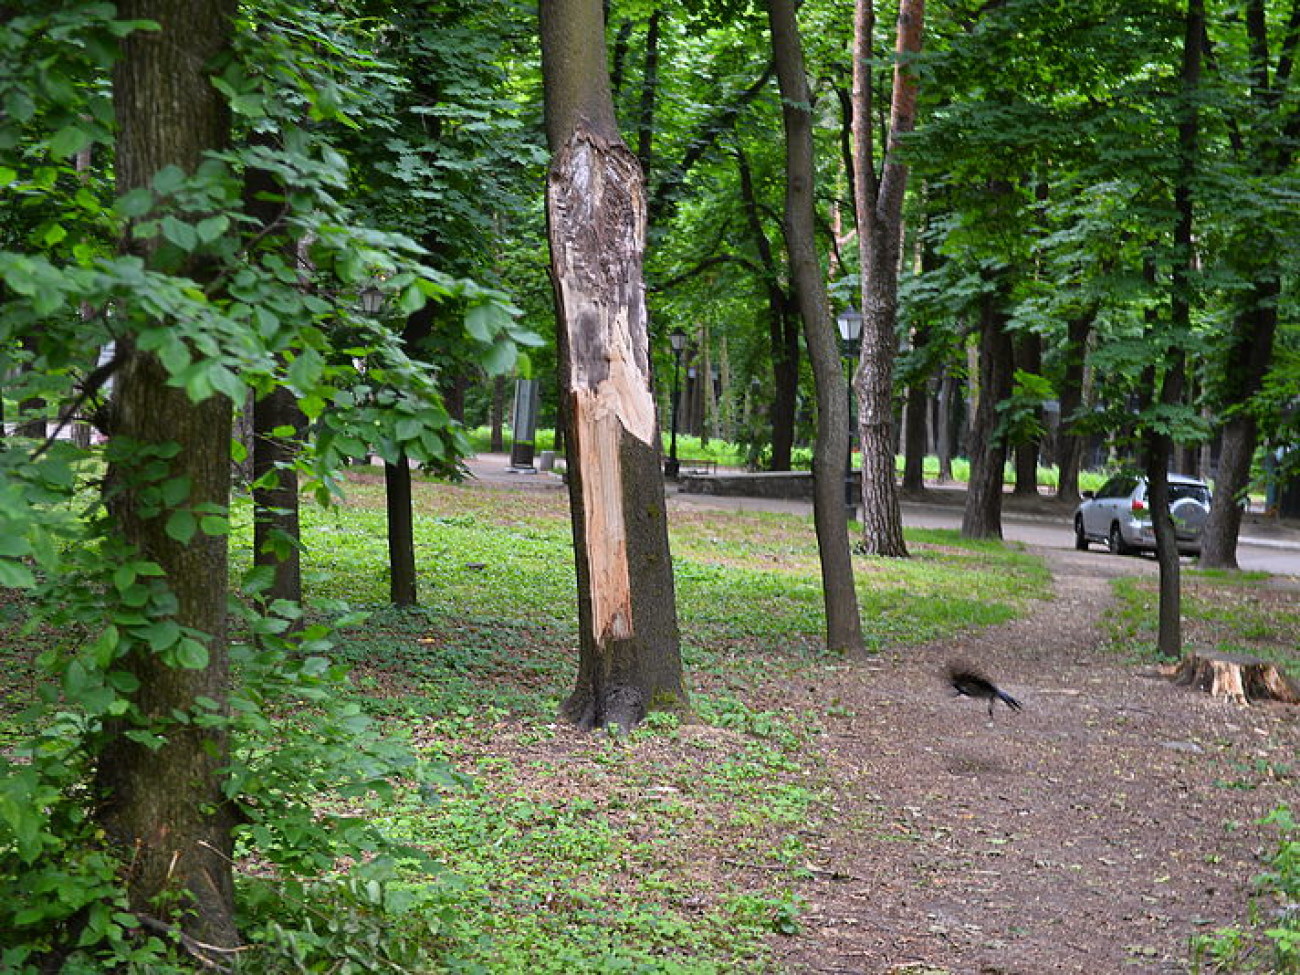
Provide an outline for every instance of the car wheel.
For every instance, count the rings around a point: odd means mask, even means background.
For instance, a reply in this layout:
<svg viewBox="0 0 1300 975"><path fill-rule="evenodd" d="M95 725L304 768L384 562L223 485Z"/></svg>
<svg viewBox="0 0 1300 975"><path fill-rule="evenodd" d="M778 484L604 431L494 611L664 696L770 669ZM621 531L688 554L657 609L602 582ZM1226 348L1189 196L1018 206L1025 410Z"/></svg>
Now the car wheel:
<svg viewBox="0 0 1300 975"><path fill-rule="evenodd" d="M1130 555L1132 550L1123 538L1120 527L1118 523L1112 523L1108 537L1108 547L1111 554L1120 555Z"/></svg>
<svg viewBox="0 0 1300 975"><path fill-rule="evenodd" d="M1081 551L1087 551L1089 547L1089 542L1084 530L1083 521L1081 516L1077 515L1074 520L1075 538L1075 549Z"/></svg>

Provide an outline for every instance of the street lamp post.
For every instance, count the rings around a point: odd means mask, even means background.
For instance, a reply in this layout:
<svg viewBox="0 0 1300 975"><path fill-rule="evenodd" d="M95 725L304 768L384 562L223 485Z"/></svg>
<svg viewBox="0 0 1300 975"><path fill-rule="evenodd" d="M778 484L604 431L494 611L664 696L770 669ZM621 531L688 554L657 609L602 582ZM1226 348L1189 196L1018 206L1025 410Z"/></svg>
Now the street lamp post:
<svg viewBox="0 0 1300 975"><path fill-rule="evenodd" d="M854 434L853 411L853 360L857 357L863 321L863 315L851 305L838 314L836 320L841 340L841 353L846 362L848 378L847 388L849 433L846 466L846 501L851 510L856 506L855 499L856 494L853 480L852 449Z"/></svg>
<svg viewBox="0 0 1300 975"><path fill-rule="evenodd" d="M677 456L677 444L680 365L687 337L679 327L669 334L669 343L674 355L674 377L671 410L670 454L664 468L665 476L676 479L679 474L680 466Z"/></svg>

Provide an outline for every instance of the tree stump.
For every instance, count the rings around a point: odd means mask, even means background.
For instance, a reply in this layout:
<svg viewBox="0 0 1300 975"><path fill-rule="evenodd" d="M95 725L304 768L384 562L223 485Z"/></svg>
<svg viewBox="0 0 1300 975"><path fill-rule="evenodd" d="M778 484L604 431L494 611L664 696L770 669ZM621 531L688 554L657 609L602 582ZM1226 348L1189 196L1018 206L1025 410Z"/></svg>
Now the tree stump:
<svg viewBox="0 0 1300 975"><path fill-rule="evenodd" d="M1290 678L1276 665L1249 655L1204 651L1188 654L1168 675L1178 685L1195 687L1215 697L1242 704L1264 701L1276 701L1289 704L1300 704L1300 684Z"/></svg>

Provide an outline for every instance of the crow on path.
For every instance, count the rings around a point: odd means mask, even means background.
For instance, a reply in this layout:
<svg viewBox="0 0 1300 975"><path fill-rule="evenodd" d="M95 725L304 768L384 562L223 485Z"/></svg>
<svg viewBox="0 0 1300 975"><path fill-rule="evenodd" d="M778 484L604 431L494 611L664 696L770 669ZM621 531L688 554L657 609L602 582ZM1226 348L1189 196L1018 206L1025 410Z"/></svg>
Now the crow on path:
<svg viewBox="0 0 1300 975"><path fill-rule="evenodd" d="M1021 703L995 685L977 669L965 663L949 663L948 668L948 680L956 695L979 699L988 699L989 716L992 717L995 701L1000 699L1011 709L1017 711L1022 709Z"/></svg>

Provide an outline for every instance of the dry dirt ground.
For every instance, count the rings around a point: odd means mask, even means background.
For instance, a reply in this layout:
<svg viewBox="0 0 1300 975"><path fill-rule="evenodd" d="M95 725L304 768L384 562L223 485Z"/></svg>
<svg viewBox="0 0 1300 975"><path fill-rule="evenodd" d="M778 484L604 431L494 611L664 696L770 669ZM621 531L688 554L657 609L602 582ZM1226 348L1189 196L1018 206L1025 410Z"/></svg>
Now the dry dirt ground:
<svg viewBox="0 0 1300 975"><path fill-rule="evenodd" d="M778 942L778 957L789 970L814 972L1029 973L1186 972L1190 937L1244 919L1252 883L1277 841L1255 822L1282 801L1297 802L1295 762L1300 751L1300 707L1237 706L1170 684L1149 667L1103 649L1102 617L1112 597L1107 572L1153 571L1149 563L1090 554L1042 550L1054 573L1055 596L1025 618L844 672L835 693L853 716L824 738L837 815L816 840L815 874L799 891L808 901L802 935ZM1019 714L999 707L991 721L982 702L948 698L938 690L944 663L955 656L976 660L1026 707ZM787 687L772 692L791 696L797 706L815 707L827 688Z"/></svg>

